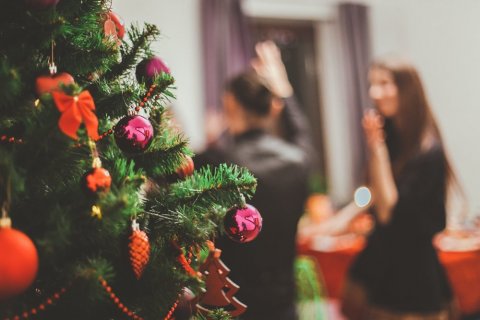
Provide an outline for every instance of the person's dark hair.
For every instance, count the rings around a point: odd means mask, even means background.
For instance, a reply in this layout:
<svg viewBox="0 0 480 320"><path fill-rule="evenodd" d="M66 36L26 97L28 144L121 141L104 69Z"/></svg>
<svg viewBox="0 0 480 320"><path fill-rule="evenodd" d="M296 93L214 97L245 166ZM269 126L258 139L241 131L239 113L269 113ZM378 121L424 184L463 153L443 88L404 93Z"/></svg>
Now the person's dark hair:
<svg viewBox="0 0 480 320"><path fill-rule="evenodd" d="M419 75L414 66L405 60L393 57L388 57L372 63L371 69L382 69L390 72L397 87L398 91L399 106L398 113L395 117L395 125L399 140L397 147L400 148L399 153L399 162L403 165L407 160L420 151L425 141L428 137L436 139L440 143L442 142L441 135L435 120L428 101Z"/></svg>
<svg viewBox="0 0 480 320"><path fill-rule="evenodd" d="M258 116L265 116L270 113L271 103L274 96L264 81L253 71L249 71L240 74L231 79L226 86L226 91L231 93L241 105L244 109Z"/></svg>
<svg viewBox="0 0 480 320"><path fill-rule="evenodd" d="M425 146L429 147L427 140L432 139L441 145L444 157L446 181L445 188L452 184L462 195L463 191L460 185L445 151L440 131L430 106L419 74L415 67L408 61L393 57L389 57L374 61L371 66L371 70L376 68L385 70L391 73L395 84L398 90L399 104L398 113L394 118L396 120L387 119L385 125L385 129L387 137L386 143L389 148L394 174L398 177L408 160L420 153L426 151Z"/></svg>

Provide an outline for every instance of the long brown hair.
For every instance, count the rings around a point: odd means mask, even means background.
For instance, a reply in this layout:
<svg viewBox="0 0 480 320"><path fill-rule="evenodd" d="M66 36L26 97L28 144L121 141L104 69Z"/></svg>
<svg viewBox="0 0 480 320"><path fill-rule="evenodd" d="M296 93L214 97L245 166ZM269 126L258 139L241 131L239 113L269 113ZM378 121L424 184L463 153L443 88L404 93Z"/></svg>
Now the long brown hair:
<svg viewBox="0 0 480 320"><path fill-rule="evenodd" d="M445 166L445 190L452 185L463 195L463 192L453 170L445 150L440 131L427 98L425 92L419 73L413 65L405 60L391 57L374 61L371 66L371 70L376 68L389 71L397 88L399 103L397 116L395 115L394 120L389 123L393 130L392 134L396 136L393 141L387 137L387 142L392 158L392 166L394 171L394 175L398 177L407 162L416 155L426 151L432 146L431 142L440 145L444 156ZM386 127L387 135L388 131Z"/></svg>

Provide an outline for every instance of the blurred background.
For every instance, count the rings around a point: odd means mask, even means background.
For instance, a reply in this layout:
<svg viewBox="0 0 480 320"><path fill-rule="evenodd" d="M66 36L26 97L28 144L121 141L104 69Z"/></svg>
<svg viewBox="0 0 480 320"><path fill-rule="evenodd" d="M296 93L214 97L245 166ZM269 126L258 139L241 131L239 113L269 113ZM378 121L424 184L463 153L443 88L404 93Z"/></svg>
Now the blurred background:
<svg viewBox="0 0 480 320"><path fill-rule="evenodd" d="M340 204L351 200L352 192L357 185L362 147L359 138L359 110L367 106L366 69L371 58L392 53L410 58L420 71L447 144L447 148L466 192L469 204L468 215L480 214L480 171L478 167L480 152L478 147L480 108L480 65L478 61L480 57L480 0L366 0L347 3L333 0L246 0L242 1L180 0L174 1L138 0L134 1L113 1L113 9L129 24L136 21L154 23L161 29L163 36L154 49L169 65L177 81L177 98L173 107L178 120L190 138L192 147L199 152L207 142L206 118L210 111L219 110L221 82L227 77L243 69L256 41L267 39L273 39L281 49L292 84L312 124L315 142L319 155L318 172L321 177L319 189L326 188L335 203Z"/></svg>

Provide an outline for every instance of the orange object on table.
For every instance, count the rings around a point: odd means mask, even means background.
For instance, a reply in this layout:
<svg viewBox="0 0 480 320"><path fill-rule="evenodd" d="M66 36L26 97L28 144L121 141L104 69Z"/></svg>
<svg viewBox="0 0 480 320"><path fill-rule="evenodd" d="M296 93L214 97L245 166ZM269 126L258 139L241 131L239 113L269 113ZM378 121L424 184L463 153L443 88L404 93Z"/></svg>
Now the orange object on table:
<svg viewBox="0 0 480 320"><path fill-rule="evenodd" d="M441 262L445 269L458 302L462 314L467 315L478 313L480 312L480 249L458 252L438 250L438 255ZM317 265L320 278L323 278L329 298L340 299L343 286L350 265L353 261L358 253L363 249L365 242L363 237L357 237L356 240L350 241L349 245L343 244L336 249L332 246L327 250L315 248L315 240L306 245L298 246L299 253L314 257L317 261Z"/></svg>

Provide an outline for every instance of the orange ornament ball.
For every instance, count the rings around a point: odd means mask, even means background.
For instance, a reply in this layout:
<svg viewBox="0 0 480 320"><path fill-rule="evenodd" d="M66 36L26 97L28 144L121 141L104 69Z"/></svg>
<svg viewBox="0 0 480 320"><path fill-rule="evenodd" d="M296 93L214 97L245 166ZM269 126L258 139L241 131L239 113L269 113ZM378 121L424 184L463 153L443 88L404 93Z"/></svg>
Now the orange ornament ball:
<svg viewBox="0 0 480 320"><path fill-rule="evenodd" d="M81 180L81 185L82 189L86 195L91 196L95 196L99 194L97 193L104 192L108 192L110 189L112 179L108 171L101 167L95 167L86 172L83 176Z"/></svg>
<svg viewBox="0 0 480 320"><path fill-rule="evenodd" d="M194 171L194 164L193 160L189 155L188 157L186 154L184 163L176 170L176 172L179 177L179 178L183 179L187 177L192 175Z"/></svg>

